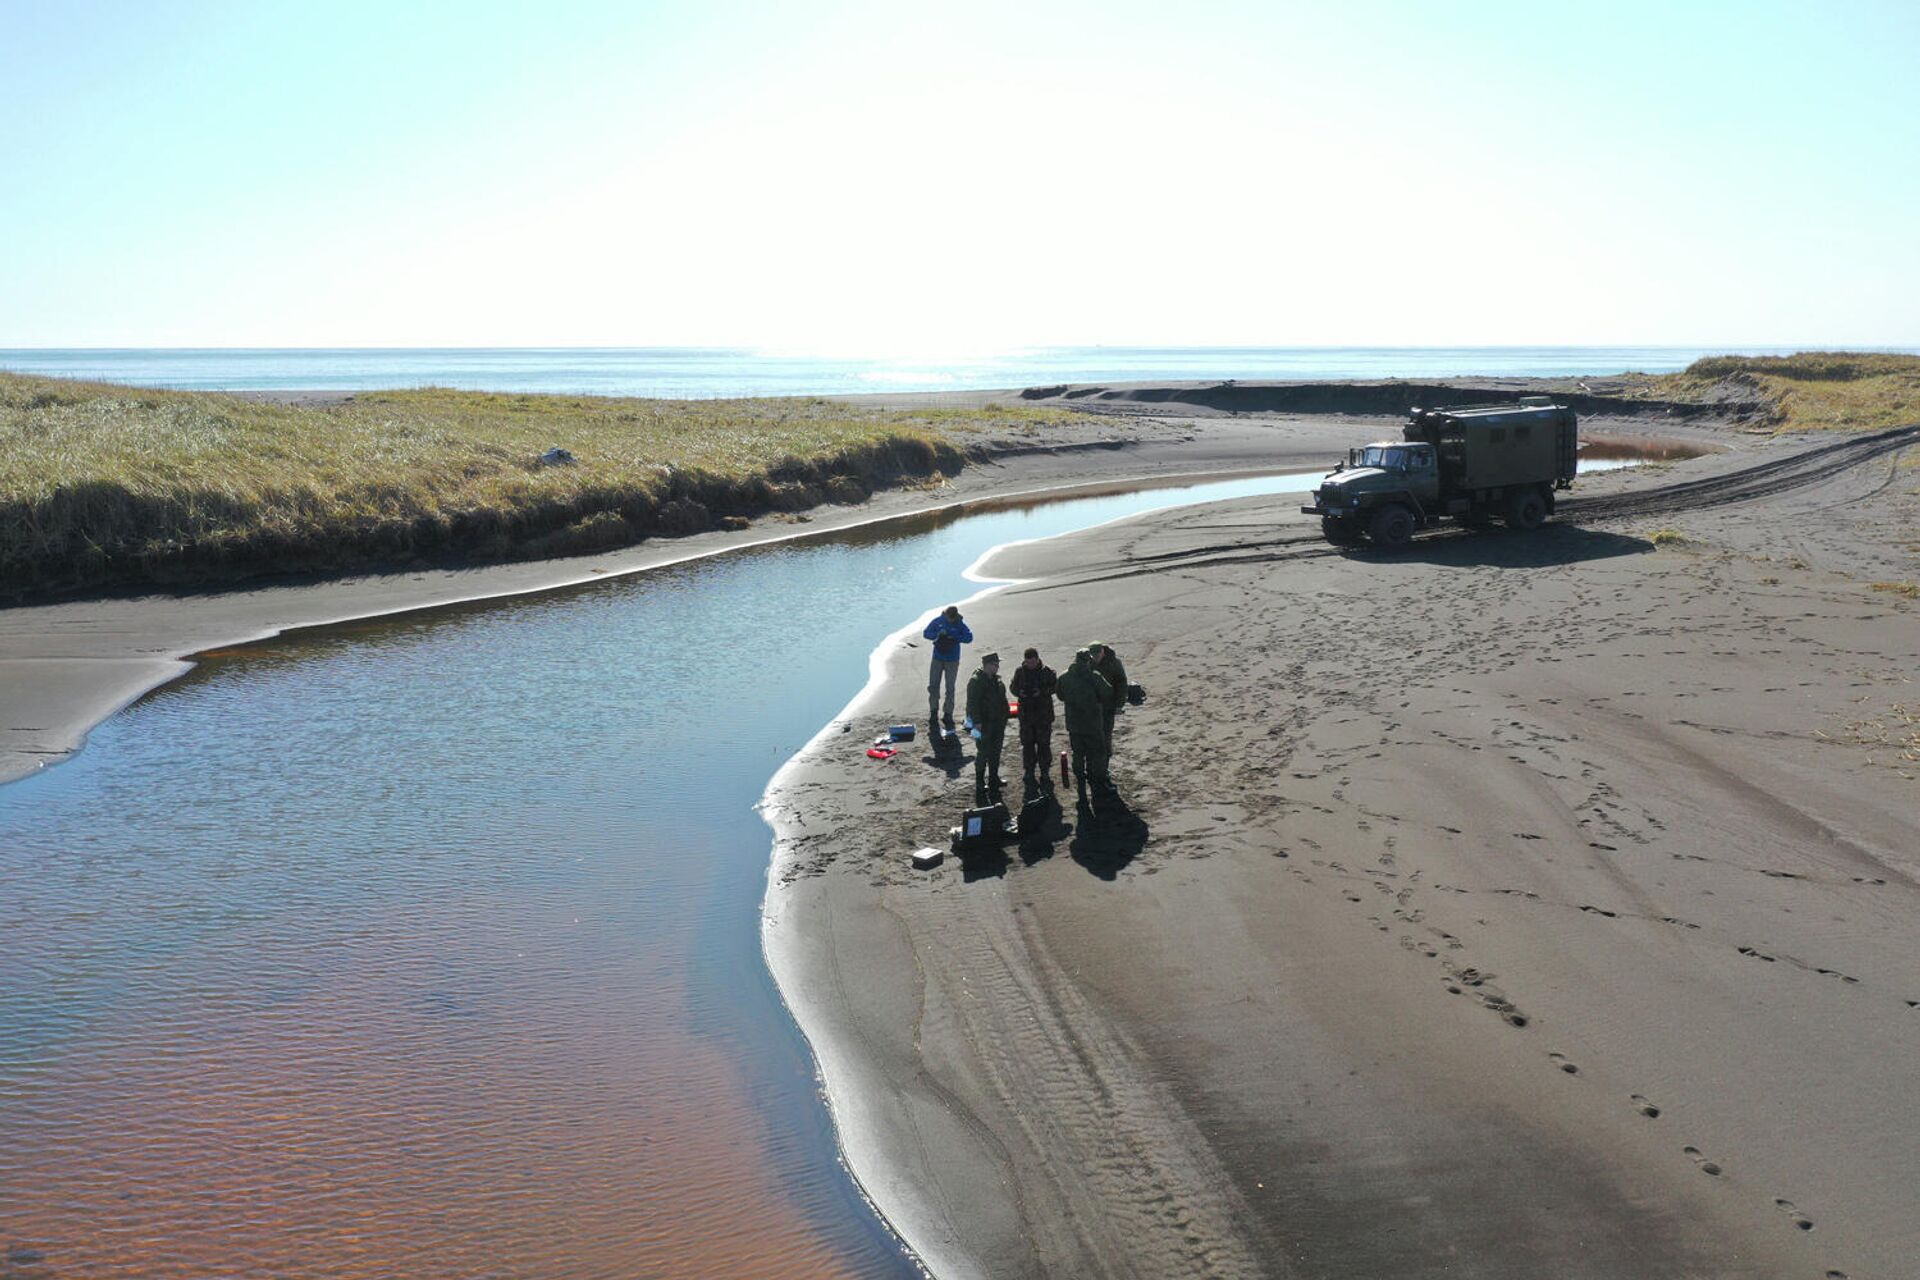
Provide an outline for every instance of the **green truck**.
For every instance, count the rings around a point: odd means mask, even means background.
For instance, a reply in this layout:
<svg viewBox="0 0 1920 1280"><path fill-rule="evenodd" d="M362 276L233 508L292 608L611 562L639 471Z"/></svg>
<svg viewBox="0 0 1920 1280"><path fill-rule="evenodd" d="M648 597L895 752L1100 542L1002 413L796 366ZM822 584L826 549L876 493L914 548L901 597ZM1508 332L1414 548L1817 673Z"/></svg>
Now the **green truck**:
<svg viewBox="0 0 1920 1280"><path fill-rule="evenodd" d="M1556 491L1569 488L1576 472L1578 443L1576 413L1538 395L1510 405L1462 406L1411 410L1401 441L1375 443L1350 451L1347 461L1328 475L1302 511L1320 517L1325 538L1338 545L1366 540L1385 548L1404 546L1417 530L1450 518L1470 526L1484 526L1497 518L1518 531L1536 529L1553 511Z"/></svg>

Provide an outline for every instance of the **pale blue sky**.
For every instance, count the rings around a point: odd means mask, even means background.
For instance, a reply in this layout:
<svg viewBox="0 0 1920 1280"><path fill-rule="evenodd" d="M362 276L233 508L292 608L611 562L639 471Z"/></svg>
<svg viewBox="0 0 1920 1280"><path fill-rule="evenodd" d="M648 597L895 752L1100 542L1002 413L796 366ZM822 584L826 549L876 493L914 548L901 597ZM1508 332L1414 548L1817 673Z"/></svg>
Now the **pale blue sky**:
<svg viewBox="0 0 1920 1280"><path fill-rule="evenodd" d="M1262 3L911 3L137 4L0 0L0 345L756 345L805 350L939 353L1039 343L1290 344L1650 343L1910 346L1920 342L1920 7L1908 0L1820 4Z"/></svg>

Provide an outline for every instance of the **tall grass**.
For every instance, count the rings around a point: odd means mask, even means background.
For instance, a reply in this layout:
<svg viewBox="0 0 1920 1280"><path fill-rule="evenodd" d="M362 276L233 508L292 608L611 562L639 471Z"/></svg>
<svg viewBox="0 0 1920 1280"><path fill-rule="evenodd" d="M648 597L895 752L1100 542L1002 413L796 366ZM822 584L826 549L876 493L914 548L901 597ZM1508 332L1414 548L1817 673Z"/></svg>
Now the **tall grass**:
<svg viewBox="0 0 1920 1280"><path fill-rule="evenodd" d="M1776 357L1715 356L1697 360L1681 373L1649 379L1652 393L1676 399L1707 398L1731 390L1750 392L1768 403L1770 422L1782 429L1872 429L1920 422L1920 356L1878 353L1808 352Z"/></svg>
<svg viewBox="0 0 1920 1280"><path fill-rule="evenodd" d="M0 374L0 590L8 594L128 584L208 582L261 573L335 571L385 564L529 558L604 549L654 535L695 532L732 518L865 498L874 488L964 465L966 435L987 430L1039 434L1071 413L1026 407L921 412L867 408L815 399L680 401L496 394L431 389L360 394L343 403L315 407L266 403L229 395L157 391ZM574 464L542 466L538 456L554 445L571 451Z"/></svg>

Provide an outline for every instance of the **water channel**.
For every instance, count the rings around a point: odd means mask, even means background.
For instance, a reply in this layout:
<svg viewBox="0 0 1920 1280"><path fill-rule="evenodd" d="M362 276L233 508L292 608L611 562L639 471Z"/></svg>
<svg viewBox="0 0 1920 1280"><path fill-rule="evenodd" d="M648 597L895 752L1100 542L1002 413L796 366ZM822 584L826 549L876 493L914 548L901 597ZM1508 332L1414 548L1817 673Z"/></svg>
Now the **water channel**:
<svg viewBox="0 0 1920 1280"><path fill-rule="evenodd" d="M962 571L993 544L1043 537L1158 507L1305 488L1296 475L921 516L704 559L584 588L302 632L213 658L99 727L75 760L0 791L0 1275L375 1276L912 1275L914 1268L839 1165L808 1054L763 965L757 928L771 838L753 808L771 775L860 689L873 645L912 617L980 590Z"/></svg>

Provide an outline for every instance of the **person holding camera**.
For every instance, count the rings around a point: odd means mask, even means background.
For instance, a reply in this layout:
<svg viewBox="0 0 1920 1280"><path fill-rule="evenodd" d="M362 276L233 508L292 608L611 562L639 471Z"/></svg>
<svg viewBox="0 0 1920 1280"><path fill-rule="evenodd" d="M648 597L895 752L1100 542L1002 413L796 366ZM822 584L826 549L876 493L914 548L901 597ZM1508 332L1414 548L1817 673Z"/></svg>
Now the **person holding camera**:
<svg viewBox="0 0 1920 1280"><path fill-rule="evenodd" d="M923 637L933 642L933 647L928 685L930 726L937 738L942 722L948 730L954 727L954 712L961 644L972 642L974 637L957 606L949 605L943 612L932 619L923 632ZM944 681L944 721L941 717L940 689Z"/></svg>

